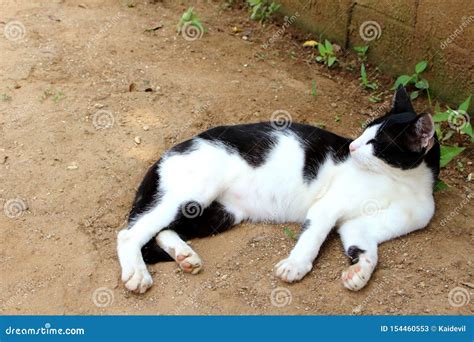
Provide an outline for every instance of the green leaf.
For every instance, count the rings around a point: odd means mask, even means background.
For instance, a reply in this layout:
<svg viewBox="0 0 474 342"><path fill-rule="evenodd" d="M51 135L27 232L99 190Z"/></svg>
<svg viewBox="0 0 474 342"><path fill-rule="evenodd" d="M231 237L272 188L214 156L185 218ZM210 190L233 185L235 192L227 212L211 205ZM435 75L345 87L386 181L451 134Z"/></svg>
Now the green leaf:
<svg viewBox="0 0 474 342"><path fill-rule="evenodd" d="M336 57L334 56L330 56L328 59L328 67L331 67L336 61Z"/></svg>
<svg viewBox="0 0 474 342"><path fill-rule="evenodd" d="M434 188L434 192L440 191L445 189L449 188L449 186L441 180L439 179L437 179Z"/></svg>
<svg viewBox="0 0 474 342"><path fill-rule="evenodd" d="M355 46L354 45L353 50L360 54L364 55L367 51L369 47L367 46Z"/></svg>
<svg viewBox="0 0 474 342"><path fill-rule="evenodd" d="M471 96L470 96L459 106L458 110L463 110L461 111L467 112L470 105Z"/></svg>
<svg viewBox="0 0 474 342"><path fill-rule="evenodd" d="M283 229L285 234L290 238L294 240L297 240L296 234L288 227L284 227L284 229Z"/></svg>
<svg viewBox="0 0 474 342"><path fill-rule="evenodd" d="M461 129L461 133L462 132L469 135L472 139L474 137L472 125L470 123L466 123Z"/></svg>
<svg viewBox="0 0 474 342"><path fill-rule="evenodd" d="M190 21L193 15L193 7L188 8L185 12L184 12L182 16L182 20L185 22Z"/></svg>
<svg viewBox="0 0 474 342"><path fill-rule="evenodd" d="M361 75L361 79L364 84L367 83L367 78L366 69L364 63L363 64L362 62L360 71Z"/></svg>
<svg viewBox="0 0 474 342"><path fill-rule="evenodd" d="M317 56L315 57L316 61L321 62L323 59L323 57L321 56Z"/></svg>
<svg viewBox="0 0 474 342"><path fill-rule="evenodd" d="M394 90L398 88L400 84L401 85L405 86L412 80L412 76L406 75L400 75L395 82L393 88L392 86L392 90Z"/></svg>
<svg viewBox="0 0 474 342"><path fill-rule="evenodd" d="M418 74L422 73L426 68L428 64L427 61L422 61L418 63L415 67L415 72Z"/></svg>
<svg viewBox="0 0 474 342"><path fill-rule="evenodd" d="M427 89L429 88L429 84L427 80L426 79L423 79L419 80L419 81L415 83L415 87L419 89Z"/></svg>
<svg viewBox="0 0 474 342"><path fill-rule="evenodd" d="M325 45L324 43L326 49L328 52L332 52L333 50L332 44L326 39L325 41Z"/></svg>
<svg viewBox="0 0 474 342"><path fill-rule="evenodd" d="M432 117L434 122L444 122L448 120L449 119L450 113L447 111L443 112L436 112L436 114Z"/></svg>
<svg viewBox="0 0 474 342"><path fill-rule="evenodd" d="M327 51L324 45L322 44L318 44L318 50L321 56L322 56L326 55Z"/></svg>
<svg viewBox="0 0 474 342"><path fill-rule="evenodd" d="M445 166L465 149L464 147L448 146L441 146L441 150L440 167L445 167Z"/></svg>
<svg viewBox="0 0 474 342"><path fill-rule="evenodd" d="M411 91L410 98L412 100L416 99L419 95L419 91L413 91L412 93Z"/></svg>

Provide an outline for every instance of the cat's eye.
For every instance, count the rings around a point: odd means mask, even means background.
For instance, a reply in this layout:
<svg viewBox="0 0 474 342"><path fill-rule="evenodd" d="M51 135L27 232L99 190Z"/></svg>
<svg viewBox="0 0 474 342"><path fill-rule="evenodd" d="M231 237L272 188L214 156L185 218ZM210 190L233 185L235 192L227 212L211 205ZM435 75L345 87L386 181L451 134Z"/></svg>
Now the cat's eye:
<svg viewBox="0 0 474 342"><path fill-rule="evenodd" d="M366 144L367 145L375 143L377 141L374 139L369 140Z"/></svg>

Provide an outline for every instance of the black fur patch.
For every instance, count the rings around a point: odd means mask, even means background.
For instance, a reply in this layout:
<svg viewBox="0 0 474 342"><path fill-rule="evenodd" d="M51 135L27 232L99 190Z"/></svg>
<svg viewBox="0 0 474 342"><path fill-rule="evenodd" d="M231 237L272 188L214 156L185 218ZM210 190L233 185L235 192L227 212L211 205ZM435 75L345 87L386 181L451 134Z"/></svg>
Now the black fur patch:
<svg viewBox="0 0 474 342"><path fill-rule="evenodd" d="M229 152L236 152L253 167L258 167L264 163L269 153L276 143L276 139L271 133L276 130L269 123L250 124L229 126L221 126L210 129L208 131L201 133L198 137L209 141L223 144L227 148Z"/></svg>
<svg viewBox="0 0 474 342"><path fill-rule="evenodd" d="M190 212L184 213L186 206L190 203L198 203L191 201L181 206L174 221L166 228L174 231L185 241L196 237L201 238L222 232L231 228L235 222L235 216L225 210L224 206L218 202L214 202L206 208L202 210L199 215L194 216L195 211ZM173 260L164 250L159 247L154 237L142 249L142 255L146 264L151 264L163 261Z"/></svg>
<svg viewBox="0 0 474 342"><path fill-rule="evenodd" d="M134 219L140 214L146 211L159 202L161 198L161 194L158 189L159 185L159 166L161 162L161 159L156 162L149 168L142 181L137 191L128 220L129 223Z"/></svg>
<svg viewBox="0 0 474 342"><path fill-rule="evenodd" d="M363 250L356 246L350 246L347 251L347 254L350 259L351 259L351 263L354 264L358 262L359 260L359 255L365 252L365 250Z"/></svg>
<svg viewBox="0 0 474 342"><path fill-rule="evenodd" d="M427 153L425 149L415 148L418 138L415 131L414 126L419 118L415 112L410 100L409 96L405 89L402 87L397 90L394 98L391 110L385 115L376 119L368 125L369 127L377 124L381 124L376 136L370 143L373 144L375 156L392 166L404 170L415 168L425 161L427 165L432 171L434 178L437 178L439 172L440 148L436 134L434 144Z"/></svg>
<svg viewBox="0 0 474 342"><path fill-rule="evenodd" d="M305 159L303 171L303 176L305 181L309 182L316 178L320 167L324 162L327 157L329 154L336 163L341 162L347 159L349 155L349 144L353 141L322 129L308 125L300 124L292 124L289 128L302 142L305 154Z"/></svg>
<svg viewBox="0 0 474 342"><path fill-rule="evenodd" d="M182 154L186 154L191 153L191 152L196 150L197 148L194 141L192 139L180 143L174 146L168 151L168 155Z"/></svg>
<svg viewBox="0 0 474 342"><path fill-rule="evenodd" d="M308 219L306 219L303 223L300 230L299 236L300 236L310 227L311 223L312 222Z"/></svg>

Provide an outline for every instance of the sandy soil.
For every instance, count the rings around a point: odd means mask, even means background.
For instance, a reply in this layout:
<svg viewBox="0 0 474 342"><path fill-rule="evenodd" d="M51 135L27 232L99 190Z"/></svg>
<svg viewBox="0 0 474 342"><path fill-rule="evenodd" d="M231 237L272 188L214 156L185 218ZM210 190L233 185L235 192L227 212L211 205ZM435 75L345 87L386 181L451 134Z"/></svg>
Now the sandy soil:
<svg viewBox="0 0 474 342"><path fill-rule="evenodd" d="M306 35L291 28L266 50L261 47L282 25L277 22L263 27L249 20L246 11L224 9L219 2L199 2L194 5L208 31L200 40L188 41L174 31L180 15L192 2L167 1L152 3L137 0L135 8L116 1L54 1L50 3L2 0L1 28L14 19L25 27L24 38L16 41L0 37L1 94L0 109L0 205L6 209L0 216L0 311L5 314L473 314L474 299L459 308L450 304L447 296L455 287L464 296L474 295L473 258L472 202L466 196L472 193L472 184L465 179L472 170L472 148L464 153L465 171L445 170L442 176L451 187L436 195L438 211L427 229L380 246L380 262L369 286L357 293L347 291L341 285L340 274L348 264L338 237L334 235L328 239L312 271L302 282L290 285L281 282L272 275L273 265L287 255L295 242L284 233L285 226L297 232L297 225L244 224L222 235L191 242L204 261L206 269L196 276L180 273L172 262L151 266L155 285L144 295L129 294L121 284L115 249L116 233L124 225L134 193L146 169L170 146L214 125L269 120L274 110L287 110L295 121L324 125L335 132L354 137L361 132L360 124L381 106L368 101L369 94L359 87L356 74L341 70L329 72L322 66L307 62L309 53L300 46ZM317 87L317 97L310 94L313 79ZM234 26L244 31L233 34Z"/></svg>

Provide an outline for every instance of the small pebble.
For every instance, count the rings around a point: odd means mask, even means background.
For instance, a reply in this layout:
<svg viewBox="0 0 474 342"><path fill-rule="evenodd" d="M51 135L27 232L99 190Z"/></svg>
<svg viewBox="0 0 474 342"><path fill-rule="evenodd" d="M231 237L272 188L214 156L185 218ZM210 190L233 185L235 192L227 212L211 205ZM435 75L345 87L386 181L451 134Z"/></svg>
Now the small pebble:
<svg viewBox="0 0 474 342"><path fill-rule="evenodd" d="M138 136L137 135L134 139L134 141L136 144L140 144L141 142L141 138Z"/></svg>
<svg viewBox="0 0 474 342"><path fill-rule="evenodd" d="M74 170L78 169L78 166L76 162L74 162L69 165L67 167L68 170Z"/></svg>

